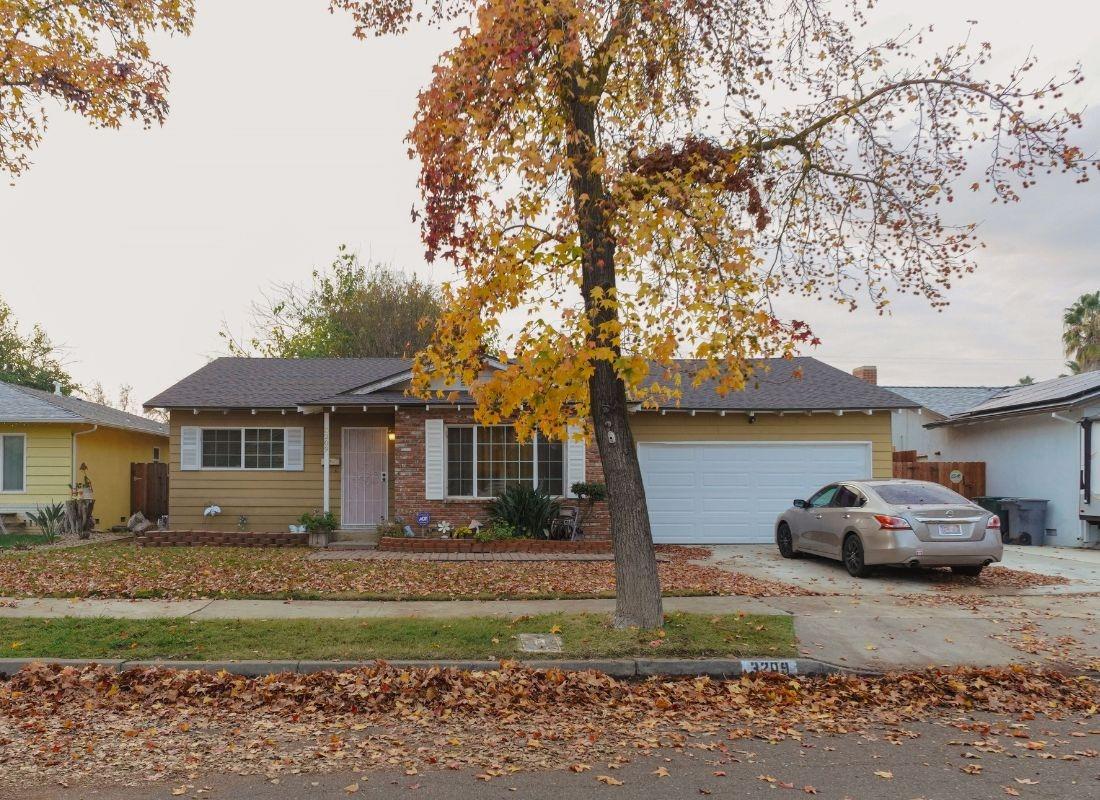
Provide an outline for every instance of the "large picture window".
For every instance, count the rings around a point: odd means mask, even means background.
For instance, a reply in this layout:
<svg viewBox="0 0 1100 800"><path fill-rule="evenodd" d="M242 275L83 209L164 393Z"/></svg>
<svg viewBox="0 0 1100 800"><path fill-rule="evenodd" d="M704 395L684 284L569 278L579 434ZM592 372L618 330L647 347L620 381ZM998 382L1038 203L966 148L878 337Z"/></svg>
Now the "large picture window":
<svg viewBox="0 0 1100 800"><path fill-rule="evenodd" d="M26 439L23 434L10 434L0 436L0 491L7 492L26 492L25 482Z"/></svg>
<svg viewBox="0 0 1100 800"><path fill-rule="evenodd" d="M201 431L202 469L214 469L282 470L285 466L285 430L281 428L208 428Z"/></svg>
<svg viewBox="0 0 1100 800"><path fill-rule="evenodd" d="M511 485L522 484L533 485L552 495L562 495L564 491L563 445L536 434L533 440L521 443L513 426L452 426L447 429L447 495L454 497L493 497Z"/></svg>

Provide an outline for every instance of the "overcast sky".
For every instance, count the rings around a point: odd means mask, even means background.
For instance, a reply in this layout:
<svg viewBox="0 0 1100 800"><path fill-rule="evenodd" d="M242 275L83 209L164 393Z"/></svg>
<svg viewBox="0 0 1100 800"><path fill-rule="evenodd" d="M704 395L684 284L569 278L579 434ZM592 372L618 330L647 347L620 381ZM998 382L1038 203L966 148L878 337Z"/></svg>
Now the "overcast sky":
<svg viewBox="0 0 1100 800"><path fill-rule="evenodd" d="M435 280L452 277L444 265L426 265L411 211L417 174L402 140L409 126L417 90L428 80L432 63L449 36L425 31L400 39L355 41L347 18L325 14L326 0L201 0L193 37L168 42L157 51L173 70L170 120L162 130L94 131L77 118L53 112L51 128L30 172L0 192L0 293L25 323L39 322L66 351L73 375L86 385L100 379L112 394L120 383L132 383L141 402L225 349L217 334L223 321L242 331L250 301L270 282L304 281L312 268L330 263L340 243ZM1028 373L1038 379L1058 376L1064 361L1059 343L1062 309L1081 293L1100 289L1100 178L1082 186L1052 179L1013 208L976 206L988 246L979 256L980 270L956 287L949 310L936 312L919 302L900 302L889 318L804 300L784 302L779 309L811 323L824 343L811 354L842 368L876 363L883 384L1006 384ZM1046 74L1083 62L1088 79L1076 97L1100 106L1100 5L1092 0L1048 0L1040 5L1020 0L883 0L874 20L878 30L933 22L942 37L961 36L967 19L978 19L980 36L993 42L998 62L1008 65L1034 47ZM1081 138L1087 150L1100 150L1100 111Z"/></svg>

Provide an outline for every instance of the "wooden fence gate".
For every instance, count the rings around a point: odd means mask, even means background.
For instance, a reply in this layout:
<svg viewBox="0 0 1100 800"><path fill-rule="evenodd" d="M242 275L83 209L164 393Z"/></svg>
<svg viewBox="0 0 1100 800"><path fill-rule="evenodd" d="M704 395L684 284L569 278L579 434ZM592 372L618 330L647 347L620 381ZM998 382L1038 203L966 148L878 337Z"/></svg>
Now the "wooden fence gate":
<svg viewBox="0 0 1100 800"><path fill-rule="evenodd" d="M149 520L154 522L169 513L168 496L168 464L163 462L131 463L131 514L140 511Z"/></svg>
<svg viewBox="0 0 1100 800"><path fill-rule="evenodd" d="M929 461L918 461L916 451L896 451L893 455L893 477L920 480L938 483L970 499L986 495L986 477L985 462Z"/></svg>

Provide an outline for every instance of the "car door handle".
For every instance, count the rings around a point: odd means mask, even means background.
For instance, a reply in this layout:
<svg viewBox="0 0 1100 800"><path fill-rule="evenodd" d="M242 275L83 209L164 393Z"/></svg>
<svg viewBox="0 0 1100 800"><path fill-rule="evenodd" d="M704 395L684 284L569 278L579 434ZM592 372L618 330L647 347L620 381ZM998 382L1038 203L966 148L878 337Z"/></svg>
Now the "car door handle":
<svg viewBox="0 0 1100 800"><path fill-rule="evenodd" d="M843 516L844 519L849 519L851 518L851 514L846 513Z"/></svg>
<svg viewBox="0 0 1100 800"><path fill-rule="evenodd" d="M817 519L822 519L824 515L820 514L816 514L815 517Z"/></svg>

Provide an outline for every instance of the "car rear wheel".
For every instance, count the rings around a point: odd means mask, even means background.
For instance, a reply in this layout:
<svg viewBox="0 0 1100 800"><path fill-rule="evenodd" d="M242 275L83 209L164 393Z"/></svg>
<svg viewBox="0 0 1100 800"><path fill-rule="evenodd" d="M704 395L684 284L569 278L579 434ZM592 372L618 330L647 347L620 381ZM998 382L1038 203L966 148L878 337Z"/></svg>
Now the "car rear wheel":
<svg viewBox="0 0 1100 800"><path fill-rule="evenodd" d="M780 553L783 558L792 559L800 557L801 553L794 548L793 541L793 536L788 524L784 522L778 526L776 539L778 548Z"/></svg>
<svg viewBox="0 0 1100 800"><path fill-rule="evenodd" d="M843 543L842 552L844 565L851 576L861 578L867 577L870 573L870 569L865 563L863 546L858 536L850 533Z"/></svg>
<svg viewBox="0 0 1100 800"><path fill-rule="evenodd" d="M951 567L952 572L957 575L968 577L979 577L984 568L984 565L962 565Z"/></svg>

